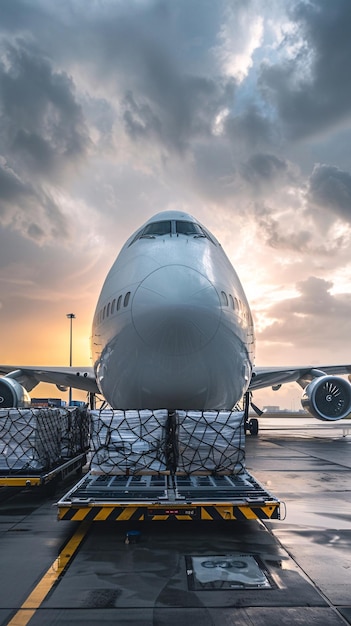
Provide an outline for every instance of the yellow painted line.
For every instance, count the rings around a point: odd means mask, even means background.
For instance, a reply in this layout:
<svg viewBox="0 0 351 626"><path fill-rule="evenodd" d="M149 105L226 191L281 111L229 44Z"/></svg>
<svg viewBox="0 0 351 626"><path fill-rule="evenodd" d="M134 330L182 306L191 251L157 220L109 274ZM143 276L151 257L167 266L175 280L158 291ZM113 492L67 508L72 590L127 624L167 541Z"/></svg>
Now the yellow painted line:
<svg viewBox="0 0 351 626"><path fill-rule="evenodd" d="M57 558L52 564L34 589L8 624L8 626L26 626L57 581L72 558L90 528L91 523L82 523L63 549Z"/></svg>

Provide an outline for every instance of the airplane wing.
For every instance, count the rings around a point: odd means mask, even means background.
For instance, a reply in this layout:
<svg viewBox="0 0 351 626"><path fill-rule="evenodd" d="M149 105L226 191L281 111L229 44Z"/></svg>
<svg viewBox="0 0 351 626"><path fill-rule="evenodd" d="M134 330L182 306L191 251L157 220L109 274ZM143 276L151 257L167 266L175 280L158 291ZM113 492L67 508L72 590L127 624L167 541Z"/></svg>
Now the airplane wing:
<svg viewBox="0 0 351 626"><path fill-rule="evenodd" d="M100 393L97 386L93 368L91 367L46 367L15 365L0 365L0 374L4 375L9 374L28 391L31 391L35 386L41 382L54 384L60 387L70 387L93 393Z"/></svg>
<svg viewBox="0 0 351 626"><path fill-rule="evenodd" d="M285 384L285 383L296 382L305 387L313 378L323 375L334 375L351 374L351 364L344 365L329 365L307 366L277 367L254 367L251 381L248 390L252 391L266 387Z"/></svg>

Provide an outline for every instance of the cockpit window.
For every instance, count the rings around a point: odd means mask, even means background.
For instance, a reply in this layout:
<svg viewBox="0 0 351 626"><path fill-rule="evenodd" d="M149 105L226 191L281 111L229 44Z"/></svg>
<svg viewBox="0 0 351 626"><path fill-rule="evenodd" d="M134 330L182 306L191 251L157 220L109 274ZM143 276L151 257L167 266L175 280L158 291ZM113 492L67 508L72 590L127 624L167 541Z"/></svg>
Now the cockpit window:
<svg viewBox="0 0 351 626"><path fill-rule="evenodd" d="M190 235L205 236L205 235L201 227L197 224L193 222L181 221L176 221L176 233L179 234Z"/></svg>
<svg viewBox="0 0 351 626"><path fill-rule="evenodd" d="M154 222L147 225L143 230L140 235L140 237L150 237L166 235L171 235L171 221L162 221L160 222Z"/></svg>
<svg viewBox="0 0 351 626"><path fill-rule="evenodd" d="M129 245L130 246L140 239L153 239L159 236L171 235L183 235L190 236L194 238L206 238L216 245L215 241L211 237L207 230L198 224L197 223L183 220L166 220L164 221L153 222L148 224L142 229L138 231L132 240Z"/></svg>

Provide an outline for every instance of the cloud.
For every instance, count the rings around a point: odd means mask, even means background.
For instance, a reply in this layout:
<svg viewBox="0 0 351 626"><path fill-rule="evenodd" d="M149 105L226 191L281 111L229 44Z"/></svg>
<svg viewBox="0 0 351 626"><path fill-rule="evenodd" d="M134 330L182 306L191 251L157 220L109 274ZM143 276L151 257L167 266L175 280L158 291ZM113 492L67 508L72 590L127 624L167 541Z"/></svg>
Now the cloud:
<svg viewBox="0 0 351 626"><path fill-rule="evenodd" d="M285 58L275 62L265 61L261 66L260 83L264 97L274 105L289 137L295 139L302 139L327 129L351 115L351 85L348 79L349 71L349 61L351 54L351 42L349 28L351 17L351 3L347 0L339 0L335 4L325 0L302 0L292 5L290 12L291 23L281 47Z"/></svg>
<svg viewBox="0 0 351 626"><path fill-rule="evenodd" d="M237 115L229 115L226 119L224 127L226 135L230 140L235 150L236 146L242 155L243 148L246 154L249 150L257 151L259 149L266 148L273 145L275 141L275 136L276 132L271 121L268 116L261 112L255 104L251 103L246 107L244 111Z"/></svg>
<svg viewBox="0 0 351 626"><path fill-rule="evenodd" d="M309 200L316 205L326 209L336 216L347 222L351 222L351 174L334 166L322 164L317 164L314 168L309 180Z"/></svg>
<svg viewBox="0 0 351 626"><path fill-rule="evenodd" d="M32 238L39 244L57 238L62 241L68 238L68 221L57 201L56 185L62 183L86 159L90 145L90 140L80 105L75 100L73 83L66 73L55 71L47 59L39 55L32 45L19 38L10 43L4 38L1 43L0 80L0 195L1 203L0 208L1 224L20 231L26 237Z"/></svg>
<svg viewBox="0 0 351 626"><path fill-rule="evenodd" d="M17 40L17 44L4 43L3 60L0 66L0 98L1 126L0 130L3 146L7 148L14 163L18 162L31 174L48 177L60 177L62 170L67 171L68 167L86 155L89 143L89 138L80 107L75 100L72 80L63 72L56 72L45 58L40 57L21 40Z"/></svg>
<svg viewBox="0 0 351 626"><path fill-rule="evenodd" d="M0 159L0 194L2 202L0 208L1 213L4 214L6 206L5 203L12 202L16 198L20 196L25 196L31 193L30 186L22 183L13 170L6 165L5 159Z"/></svg>
<svg viewBox="0 0 351 626"><path fill-rule="evenodd" d="M247 162L242 164L241 170L243 176L247 181L255 186L264 183L271 183L278 178L285 176L287 169L287 163L273 154L268 154L256 153L249 158Z"/></svg>
<svg viewBox="0 0 351 626"><path fill-rule="evenodd" d="M273 344L280 343L292 346L316 346L321 338L325 337L329 346L333 345L335 350L341 347L351 332L351 293L343 293L331 294L334 282L311 276L295 285L299 296L280 301L268 309L267 314L271 321L259 334L259 340ZM330 360L334 362L334 357Z"/></svg>
<svg viewBox="0 0 351 626"><path fill-rule="evenodd" d="M255 215L257 222L257 227L264 237L267 245L273 248L287 251L304 252L313 240L313 234L307 229L301 229L294 227L290 227L290 229L282 228L282 222L274 216L274 212L265 206L259 205L255 205Z"/></svg>
<svg viewBox="0 0 351 626"><path fill-rule="evenodd" d="M151 142L156 140L161 146L171 150L182 151L192 142L199 137L203 138L211 136L214 119L226 104L228 93L227 87L222 88L213 81L206 78L177 75L174 71L168 71L166 67L160 74L158 84L154 90L146 94L129 91L125 94L123 105L124 110L123 115L126 131L133 140L145 139Z"/></svg>
<svg viewBox="0 0 351 626"><path fill-rule="evenodd" d="M40 244L49 239L58 239L63 240L68 238L68 225L65 217L61 210L48 191L40 188L36 188L28 182L24 182L6 163L4 159L0 157L0 225L7 226L19 231L26 237L34 239Z"/></svg>
<svg viewBox="0 0 351 626"><path fill-rule="evenodd" d="M249 71L253 64L253 53L259 47L262 42L263 34L263 17L257 10L257 3L251 0L244 3L240 2L227 4L224 12L224 19L219 34L219 42L214 50L219 60L224 75L233 76L239 83L247 76Z"/></svg>

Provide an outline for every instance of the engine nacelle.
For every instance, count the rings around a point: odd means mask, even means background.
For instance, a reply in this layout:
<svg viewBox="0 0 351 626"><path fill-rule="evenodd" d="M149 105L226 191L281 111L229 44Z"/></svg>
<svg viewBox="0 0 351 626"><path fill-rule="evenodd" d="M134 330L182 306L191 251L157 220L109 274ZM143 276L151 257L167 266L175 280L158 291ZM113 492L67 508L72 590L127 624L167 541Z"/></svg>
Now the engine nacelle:
<svg viewBox="0 0 351 626"><path fill-rule="evenodd" d="M29 395L26 389L14 379L9 377L2 377L0 380L0 409L7 408L28 408L31 404L31 400Z"/></svg>
<svg viewBox="0 0 351 626"><path fill-rule="evenodd" d="M339 420L347 416L351 411L351 384L346 380L340 377L324 375L316 378L304 389L304 393L301 400L302 406L315 417L320 420L327 421L334 421Z"/></svg>

